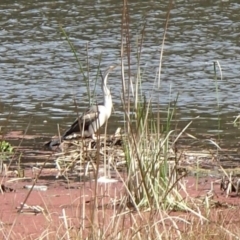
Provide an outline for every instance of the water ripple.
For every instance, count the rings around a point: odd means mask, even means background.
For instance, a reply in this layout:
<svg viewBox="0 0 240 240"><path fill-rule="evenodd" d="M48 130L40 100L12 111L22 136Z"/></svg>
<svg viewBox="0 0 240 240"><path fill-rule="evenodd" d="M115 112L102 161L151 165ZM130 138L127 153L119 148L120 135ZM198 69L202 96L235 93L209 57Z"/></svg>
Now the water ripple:
<svg viewBox="0 0 240 240"><path fill-rule="evenodd" d="M88 2L82 0L68 1L63 0L55 2L49 1L40 2L35 0L30 3L23 0L13 4L6 0L0 3L1 22L0 39L1 106L3 114L0 120L7 119L9 112L13 112L10 120L14 128L25 128L30 115L37 117L33 124L38 127L34 131L55 133L56 119L66 124L71 122L76 116L74 98L80 104L79 110L83 110L88 104L85 81L77 63L58 26L62 25L75 47L84 70L89 66L90 84L92 91L97 80L96 90L99 101L101 98L100 79L96 77L99 61L102 71L111 64L120 62L122 3L112 0ZM237 1L232 1L225 5L218 1L211 2L205 1L186 2L186 1L177 2L171 11L164 49L161 82L161 88L157 89L156 85L159 62L159 58L168 4L134 0L129 4L130 19L132 77L136 80L138 46L143 33L144 38L140 64L142 68L142 88L145 95L152 98L154 106L160 104L165 111L169 103L174 100L179 92L178 107L181 113L180 118L188 119L194 116L208 114L210 117L220 115L216 104L219 99L221 113L234 117L239 111L239 86L240 66L237 61L240 50L239 38L240 34L239 14L240 6ZM114 106L116 110L114 117L119 117L118 121L122 121L121 107L121 99L119 95L121 88L121 72L117 70L110 77L109 83L114 99ZM214 81L214 63L219 60L224 79L220 81L220 72L217 67L217 74L218 82ZM41 124L46 118L49 122L45 125ZM215 88L217 82L218 94ZM144 22L146 25L143 32Z"/></svg>

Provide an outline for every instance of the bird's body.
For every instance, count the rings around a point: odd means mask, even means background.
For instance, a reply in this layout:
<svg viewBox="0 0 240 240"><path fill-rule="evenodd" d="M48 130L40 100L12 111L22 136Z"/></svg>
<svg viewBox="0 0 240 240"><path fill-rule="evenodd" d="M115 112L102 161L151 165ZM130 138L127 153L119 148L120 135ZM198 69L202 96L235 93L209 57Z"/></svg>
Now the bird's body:
<svg viewBox="0 0 240 240"><path fill-rule="evenodd" d="M89 110L84 113L78 118L74 121L72 125L65 131L60 140L52 140L45 144L45 146L49 146L50 147L54 146L59 145L62 140L66 139L66 137L74 133L80 133L81 137L90 137L94 138L94 135L99 128L103 125L104 125L111 115L112 109L112 99L110 91L107 86L107 82L108 76L111 71L111 70L115 68L116 67L112 66L110 67L109 67L104 76L102 80L102 88L104 97L104 101L103 105L94 105L89 108Z"/></svg>
<svg viewBox="0 0 240 240"><path fill-rule="evenodd" d="M82 137L92 137L97 130L107 121L111 114L111 111L107 111L109 110L103 105L92 105L89 110L80 117L76 119L69 129L66 130L62 137L63 139L73 133L79 132Z"/></svg>

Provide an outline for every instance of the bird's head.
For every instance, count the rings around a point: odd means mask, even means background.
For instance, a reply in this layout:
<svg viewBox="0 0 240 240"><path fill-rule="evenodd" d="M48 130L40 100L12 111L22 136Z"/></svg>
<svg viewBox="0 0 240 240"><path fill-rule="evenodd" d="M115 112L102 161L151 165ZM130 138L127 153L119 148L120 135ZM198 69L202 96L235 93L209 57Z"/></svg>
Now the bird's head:
<svg viewBox="0 0 240 240"><path fill-rule="evenodd" d="M110 96L111 95L110 91L107 86L107 82L109 73L115 68L118 66L113 66L115 65L111 66L105 71L104 76L102 76L102 88L104 92L104 93L106 96Z"/></svg>

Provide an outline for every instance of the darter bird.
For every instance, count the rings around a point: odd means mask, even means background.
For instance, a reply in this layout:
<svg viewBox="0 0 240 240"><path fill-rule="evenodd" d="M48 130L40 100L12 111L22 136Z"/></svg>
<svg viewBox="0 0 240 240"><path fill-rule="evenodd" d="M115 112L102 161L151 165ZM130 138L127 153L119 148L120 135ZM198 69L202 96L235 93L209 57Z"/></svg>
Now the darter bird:
<svg viewBox="0 0 240 240"><path fill-rule="evenodd" d="M111 115L112 109L112 97L110 91L107 86L108 74L117 66L110 66L106 71L103 77L102 78L102 89L103 93L104 101L103 105L94 105L89 108L89 109L73 122L73 124L65 131L60 140L52 140L45 144L45 146L52 148L53 147L59 145L61 141L66 139L66 137L74 133L80 133L81 138L82 137L90 137L95 138L95 134L99 128L103 125L104 125Z"/></svg>

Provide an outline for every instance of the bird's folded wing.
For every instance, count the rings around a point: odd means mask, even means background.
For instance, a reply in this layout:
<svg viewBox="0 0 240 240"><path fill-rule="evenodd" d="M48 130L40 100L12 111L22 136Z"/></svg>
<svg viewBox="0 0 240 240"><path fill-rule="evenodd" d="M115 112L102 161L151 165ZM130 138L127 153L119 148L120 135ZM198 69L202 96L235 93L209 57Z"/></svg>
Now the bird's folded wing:
<svg viewBox="0 0 240 240"><path fill-rule="evenodd" d="M82 130L83 126L85 131L86 130L90 124L98 118L99 114L98 108L95 106L96 107L91 107L88 112L84 113L81 117L77 118L70 127L70 128L66 130L62 137L63 138L73 133L77 132L81 132L83 129Z"/></svg>
<svg viewBox="0 0 240 240"><path fill-rule="evenodd" d="M98 111L91 110L87 112L80 117L82 118L80 118L82 123L86 122L84 123L86 124L88 122L92 122L96 120L97 119L99 115L99 111Z"/></svg>

